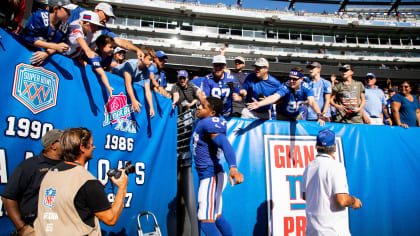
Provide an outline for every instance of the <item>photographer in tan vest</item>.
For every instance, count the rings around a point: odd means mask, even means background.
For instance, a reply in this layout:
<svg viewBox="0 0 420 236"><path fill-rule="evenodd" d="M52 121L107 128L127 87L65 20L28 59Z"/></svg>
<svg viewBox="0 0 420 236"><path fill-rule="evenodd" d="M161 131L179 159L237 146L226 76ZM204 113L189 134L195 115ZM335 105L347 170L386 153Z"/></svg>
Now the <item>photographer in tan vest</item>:
<svg viewBox="0 0 420 236"><path fill-rule="evenodd" d="M38 203L38 216L35 221L34 226L37 235L58 235L62 236L71 235L101 235L99 220L108 225L115 225L121 214L127 189L128 177L123 170L121 176L118 180L111 176L111 180L118 188L114 203L111 205L108 201L102 184L90 173L84 168L85 164L91 159L94 148L91 131L85 128L72 128L64 131L60 141L64 162L51 169L45 176L41 184Z"/></svg>

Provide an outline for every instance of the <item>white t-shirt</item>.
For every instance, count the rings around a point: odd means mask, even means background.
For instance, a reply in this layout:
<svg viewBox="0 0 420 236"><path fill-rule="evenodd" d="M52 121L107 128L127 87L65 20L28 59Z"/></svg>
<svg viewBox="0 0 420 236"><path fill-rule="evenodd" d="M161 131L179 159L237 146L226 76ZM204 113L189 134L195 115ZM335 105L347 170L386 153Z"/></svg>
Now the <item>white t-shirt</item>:
<svg viewBox="0 0 420 236"><path fill-rule="evenodd" d="M331 235L338 236L350 236L348 217L348 211L347 207L343 208L336 204L335 195L339 193L349 193L345 170L344 166L334 160L331 156L323 154L318 154L314 160L304 169L302 190L306 195L306 236L319 235L327 236Z"/></svg>
<svg viewBox="0 0 420 236"><path fill-rule="evenodd" d="M78 43L77 38L81 37L85 39L85 40L88 45L92 42L93 34L92 34L88 32L84 35L82 27L79 23L79 21L75 21L69 25L69 34L67 37L66 42L69 46L70 48L64 55L71 58L77 58L83 51L83 50L80 46L79 41Z"/></svg>

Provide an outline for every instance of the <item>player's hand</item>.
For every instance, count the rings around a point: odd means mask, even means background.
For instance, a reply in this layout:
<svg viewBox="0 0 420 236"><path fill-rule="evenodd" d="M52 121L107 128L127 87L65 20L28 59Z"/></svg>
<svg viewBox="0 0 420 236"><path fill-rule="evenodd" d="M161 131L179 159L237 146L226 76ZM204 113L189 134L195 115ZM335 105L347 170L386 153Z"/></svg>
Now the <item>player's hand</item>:
<svg viewBox="0 0 420 236"><path fill-rule="evenodd" d="M35 235L35 233L34 229L31 225L27 224L19 231L19 235L23 236L28 235Z"/></svg>
<svg viewBox="0 0 420 236"><path fill-rule="evenodd" d="M393 124L392 119L390 118L384 120L387 121L390 126L394 125Z"/></svg>
<svg viewBox="0 0 420 236"><path fill-rule="evenodd" d="M358 209L362 207L362 203L361 203L360 199L359 199L355 197L354 196L355 201L353 205L350 207L353 209Z"/></svg>
<svg viewBox="0 0 420 236"><path fill-rule="evenodd" d="M114 176L113 176L110 178L113 183L120 189L128 188L127 187L128 181L128 177L125 172L124 170L117 170L121 172L121 174L120 178L117 179L116 180Z"/></svg>
<svg viewBox="0 0 420 236"><path fill-rule="evenodd" d="M229 170L229 179L231 186L233 186L242 183L244 180L244 178L242 174L238 171L236 167L231 167Z"/></svg>
<svg viewBox="0 0 420 236"><path fill-rule="evenodd" d="M42 64L49 55L47 52L43 51L37 51L33 53L31 58L30 59L30 63L33 65L38 66Z"/></svg>
<svg viewBox="0 0 420 236"><path fill-rule="evenodd" d="M140 113L140 107L142 107L141 103L139 101L135 100L133 101L132 102L132 106L135 112Z"/></svg>
<svg viewBox="0 0 420 236"><path fill-rule="evenodd" d="M61 42L63 43L60 43L56 44L56 47L54 49L59 52L62 53L66 52L70 49L69 45L66 45L68 44Z"/></svg>
<svg viewBox="0 0 420 236"><path fill-rule="evenodd" d="M252 98L253 102L252 103L248 103L246 104L248 109L250 110L254 110L260 107L259 102L254 98Z"/></svg>

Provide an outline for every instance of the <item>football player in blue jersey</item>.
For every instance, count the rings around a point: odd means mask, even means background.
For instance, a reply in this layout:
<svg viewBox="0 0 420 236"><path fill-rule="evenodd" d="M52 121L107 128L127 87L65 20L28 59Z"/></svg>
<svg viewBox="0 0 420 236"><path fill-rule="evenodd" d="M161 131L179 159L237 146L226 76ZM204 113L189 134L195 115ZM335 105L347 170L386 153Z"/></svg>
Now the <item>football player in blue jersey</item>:
<svg viewBox="0 0 420 236"><path fill-rule="evenodd" d="M93 38L92 43L94 43L97 38L102 34L106 34L114 38L115 44L120 47L124 48L133 52L137 54L138 59L142 59L144 55L142 51L137 47L127 40L120 37L113 33L110 29L106 27L106 24L111 18L115 18L113 11L113 9L111 5L107 3L101 2L96 5L94 11L99 16L101 24L103 24L105 27L100 30L96 32ZM83 8L79 7L71 11L71 15L68 20L68 24L80 20L82 11L83 12L87 10ZM93 55L92 56L88 55L88 57L92 59ZM92 44L88 46L93 46Z"/></svg>
<svg viewBox="0 0 420 236"><path fill-rule="evenodd" d="M201 104L198 106L197 117L200 118L195 128L193 136L193 154L196 168L199 178L198 203L198 219L200 220L201 228L207 236L220 235L233 235L232 229L228 221L222 215L222 193L226 185L227 177L222 165L219 162L219 156L222 150L229 167L229 180L232 186L243 182L244 178L237 168L236 158L234 150L226 136L226 121L220 116L223 110L223 104L220 99L208 96L206 100L201 92L200 97Z"/></svg>
<svg viewBox="0 0 420 236"><path fill-rule="evenodd" d="M285 83L280 86L273 95L271 95L260 101L254 100L254 102L247 104L249 110L254 110L260 107L272 104L279 102L276 107L276 119L279 120L293 121L294 120L302 120L302 115L300 114L301 106L306 102L317 114L318 118L318 122L322 127L324 124L326 119L321 112L319 107L314 97L313 91L307 83L303 81L304 76L303 71L300 67L296 67L291 70L289 74L289 80Z"/></svg>
<svg viewBox="0 0 420 236"><path fill-rule="evenodd" d="M226 65L226 61L225 57L221 55L213 56L213 62L212 60L213 68L213 72L205 76L207 78L202 81L202 89L206 96L210 96L220 98L223 102L223 109L222 116L230 116L232 111L232 100L237 101L241 101L240 90L238 82L233 75L231 75L225 72Z"/></svg>
<svg viewBox="0 0 420 236"><path fill-rule="evenodd" d="M55 0L49 0L49 11L41 9L35 12L30 16L22 33L21 36L26 42L38 48L41 48L45 50L35 52L30 60L31 63L35 65L39 65L43 63L48 56L56 52L63 53L69 51L69 45L63 42L68 32L68 27L67 20L70 16L70 10L74 9L78 6L73 4L68 0L63 0L59 1Z"/></svg>

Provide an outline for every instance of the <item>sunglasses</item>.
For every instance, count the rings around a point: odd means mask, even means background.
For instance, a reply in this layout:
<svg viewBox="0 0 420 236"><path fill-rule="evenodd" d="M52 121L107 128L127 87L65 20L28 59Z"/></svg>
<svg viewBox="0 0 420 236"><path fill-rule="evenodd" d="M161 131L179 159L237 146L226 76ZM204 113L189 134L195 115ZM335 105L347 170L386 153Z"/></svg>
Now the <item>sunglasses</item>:
<svg viewBox="0 0 420 236"><path fill-rule="evenodd" d="M410 88L410 86L406 85L402 86L400 87L402 88Z"/></svg>
<svg viewBox="0 0 420 236"><path fill-rule="evenodd" d="M244 64L242 61L236 60L233 62L236 64Z"/></svg>
<svg viewBox="0 0 420 236"><path fill-rule="evenodd" d="M293 81L297 81L302 78L299 78L289 77L289 80Z"/></svg>
<svg viewBox="0 0 420 236"><path fill-rule="evenodd" d="M338 70L343 73L344 73L350 70L340 69L342 70Z"/></svg>

